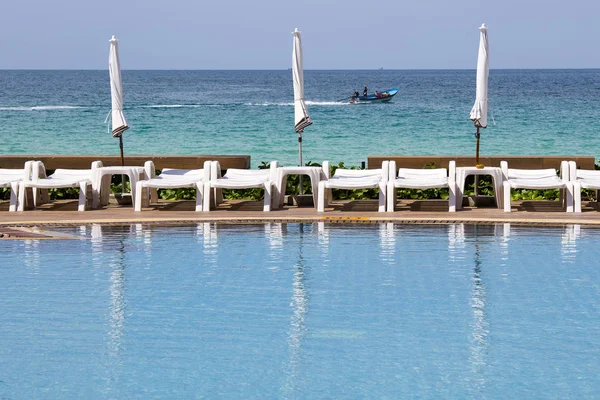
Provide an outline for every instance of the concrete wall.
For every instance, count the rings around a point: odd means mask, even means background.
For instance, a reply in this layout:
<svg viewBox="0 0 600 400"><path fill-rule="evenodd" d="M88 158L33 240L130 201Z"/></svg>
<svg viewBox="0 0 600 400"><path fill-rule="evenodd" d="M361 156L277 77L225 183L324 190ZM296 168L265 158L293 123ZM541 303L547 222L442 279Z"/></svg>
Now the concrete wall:
<svg viewBox="0 0 600 400"><path fill-rule="evenodd" d="M145 161L152 160L158 170L165 168L192 169L203 168L204 161L209 160L218 160L223 170L231 168L250 169L250 155L201 155L197 156L183 155L172 155L164 156L150 155L142 156L124 156L125 165L132 166L143 166ZM90 168L92 162L98 160L102 161L104 166L121 166L121 156L93 155L81 155L77 156L63 155L0 155L0 168L23 168L24 163L29 160L35 160L42 161L47 169L52 170L59 168L78 169L86 169Z"/></svg>

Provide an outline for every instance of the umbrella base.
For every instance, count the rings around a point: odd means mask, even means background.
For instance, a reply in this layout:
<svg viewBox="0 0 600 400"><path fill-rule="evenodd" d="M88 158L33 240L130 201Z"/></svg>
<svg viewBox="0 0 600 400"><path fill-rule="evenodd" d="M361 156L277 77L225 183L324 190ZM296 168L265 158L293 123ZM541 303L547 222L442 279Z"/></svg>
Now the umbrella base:
<svg viewBox="0 0 600 400"><path fill-rule="evenodd" d="M463 198L463 204L462 202L463 207L497 207L496 200L494 196L469 196Z"/></svg>
<svg viewBox="0 0 600 400"><path fill-rule="evenodd" d="M314 207L313 195L311 194L307 194L309 195L286 195L284 199L284 203L288 205L293 205L299 207Z"/></svg>
<svg viewBox="0 0 600 400"><path fill-rule="evenodd" d="M127 193L123 194L119 193L115 193L110 195L112 201L114 198L114 202L115 202L120 205L132 205L133 203L131 194Z"/></svg>

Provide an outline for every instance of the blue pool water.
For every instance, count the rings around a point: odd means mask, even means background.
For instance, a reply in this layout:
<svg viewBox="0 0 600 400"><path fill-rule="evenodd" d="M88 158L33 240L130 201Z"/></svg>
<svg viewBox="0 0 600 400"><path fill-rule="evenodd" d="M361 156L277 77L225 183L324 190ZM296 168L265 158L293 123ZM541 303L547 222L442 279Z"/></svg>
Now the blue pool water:
<svg viewBox="0 0 600 400"><path fill-rule="evenodd" d="M56 229L81 240L0 241L2 260L0 267L0 399L84 398L89 399L178 398L337 398L431 398L480 399L513 398L578 399L595 397L600 391L600 308L599 230L573 226L556 228L454 225L442 226L380 225L348 226L315 224L302 224L162 226L90 226Z"/></svg>

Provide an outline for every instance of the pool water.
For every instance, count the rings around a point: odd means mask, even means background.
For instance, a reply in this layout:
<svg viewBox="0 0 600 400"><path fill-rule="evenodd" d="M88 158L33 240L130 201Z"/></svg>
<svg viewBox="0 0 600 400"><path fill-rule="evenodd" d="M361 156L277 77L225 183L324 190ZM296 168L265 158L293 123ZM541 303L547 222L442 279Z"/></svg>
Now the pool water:
<svg viewBox="0 0 600 400"><path fill-rule="evenodd" d="M185 226L88 226L54 229L79 238L75 240L0 241L2 260L0 267L0 399L84 398L89 399L182 398L311 398L359 399L443 398L467 399L524 398L567 399L593 398L600 393L600 248L600 230L574 225L552 228L499 225L354 225L292 224L238 225L204 224Z"/></svg>

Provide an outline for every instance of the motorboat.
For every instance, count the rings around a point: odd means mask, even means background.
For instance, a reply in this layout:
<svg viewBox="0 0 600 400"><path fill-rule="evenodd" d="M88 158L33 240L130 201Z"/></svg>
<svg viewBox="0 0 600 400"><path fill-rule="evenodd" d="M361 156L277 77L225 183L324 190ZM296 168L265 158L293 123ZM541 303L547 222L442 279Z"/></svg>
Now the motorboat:
<svg viewBox="0 0 600 400"><path fill-rule="evenodd" d="M368 94L367 96L354 96L350 97L349 102L352 103L371 103L388 102L395 96L398 91L398 88L394 88L380 92L376 91L376 92L372 94Z"/></svg>

